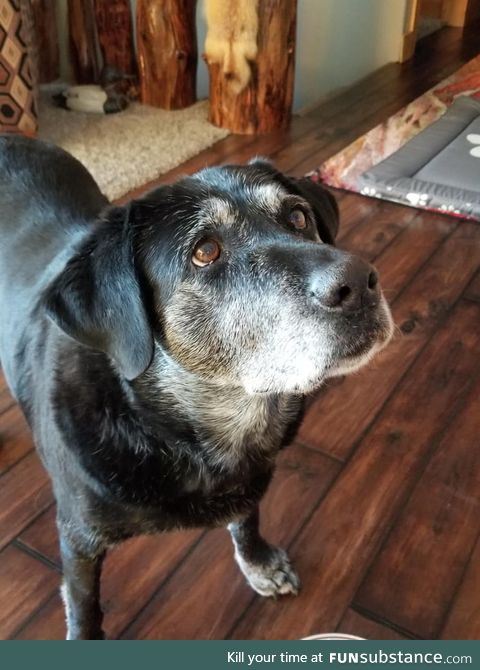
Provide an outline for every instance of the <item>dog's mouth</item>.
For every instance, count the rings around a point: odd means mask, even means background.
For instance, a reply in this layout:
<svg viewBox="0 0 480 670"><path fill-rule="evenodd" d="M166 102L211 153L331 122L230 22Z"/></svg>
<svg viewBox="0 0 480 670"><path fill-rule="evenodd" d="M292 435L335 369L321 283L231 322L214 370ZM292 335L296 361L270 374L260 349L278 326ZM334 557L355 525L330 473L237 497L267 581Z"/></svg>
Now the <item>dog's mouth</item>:
<svg viewBox="0 0 480 670"><path fill-rule="evenodd" d="M389 309L385 302L382 306L380 316L353 346L348 347L345 353L341 353L333 363L327 369L324 378L343 375L351 373L365 366L381 351L385 348L391 339L393 334L394 326L393 320Z"/></svg>
<svg viewBox="0 0 480 670"><path fill-rule="evenodd" d="M379 307L376 317L372 323L357 336L355 342L346 344L333 356L331 361L317 378L310 382L308 392L312 392L318 389L326 379L350 374L364 367L384 349L392 338L394 329L394 324L388 304L383 300Z"/></svg>
<svg viewBox="0 0 480 670"><path fill-rule="evenodd" d="M326 379L350 374L365 366L388 344L393 332L393 322L387 328L383 327L371 332L367 338L363 339L361 344L354 347L349 347L347 352L337 353L332 359L317 375L308 377L301 382L291 385L282 390L287 393L303 395L315 392L323 384ZM269 387L249 388L249 393L262 394L270 394L273 389ZM275 388L275 392L282 392L281 388Z"/></svg>
<svg viewBox="0 0 480 670"><path fill-rule="evenodd" d="M253 374L242 375L242 384L248 394L284 393L298 395L304 395L316 391L326 379L351 373L365 366L387 345L393 333L393 322L389 308L383 298L380 303L374 310L368 310L349 318L342 318L323 335L316 336L316 326L305 333L305 340L283 338L282 347L272 348L268 355L263 348L257 359L249 360L248 371L253 370Z"/></svg>

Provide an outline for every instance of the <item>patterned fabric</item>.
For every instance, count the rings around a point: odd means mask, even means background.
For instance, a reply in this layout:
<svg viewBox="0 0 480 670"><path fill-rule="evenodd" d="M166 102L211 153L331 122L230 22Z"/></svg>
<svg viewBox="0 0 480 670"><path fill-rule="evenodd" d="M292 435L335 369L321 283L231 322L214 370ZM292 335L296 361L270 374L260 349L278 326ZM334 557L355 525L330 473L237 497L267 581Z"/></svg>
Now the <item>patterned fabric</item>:
<svg viewBox="0 0 480 670"><path fill-rule="evenodd" d="M358 177L359 185L363 187L360 192L365 195L395 201L415 207L438 211L448 215L480 221L480 153L476 153L475 140L480 141L480 100L466 94L458 97L445 113L440 118L418 134L390 156Z"/></svg>
<svg viewBox="0 0 480 670"><path fill-rule="evenodd" d="M384 122L356 140L340 152L323 163L311 176L314 180L323 182L331 186L358 192L362 190L360 176L395 152L407 142L442 116L458 96L467 95L480 99L480 56L477 56L452 75L431 89Z"/></svg>
<svg viewBox="0 0 480 670"><path fill-rule="evenodd" d="M30 6L28 0L0 0L0 132L17 132L30 135L35 134L37 127L37 117L30 48L32 31Z"/></svg>

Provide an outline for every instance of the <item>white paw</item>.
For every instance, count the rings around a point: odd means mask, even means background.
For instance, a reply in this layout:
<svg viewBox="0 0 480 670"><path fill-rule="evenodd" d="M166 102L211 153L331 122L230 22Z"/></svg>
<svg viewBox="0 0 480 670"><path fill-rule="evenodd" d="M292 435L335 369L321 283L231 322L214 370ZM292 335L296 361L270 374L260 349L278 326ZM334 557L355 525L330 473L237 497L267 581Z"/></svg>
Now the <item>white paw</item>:
<svg viewBox="0 0 480 670"><path fill-rule="evenodd" d="M300 588L300 581L289 560L288 556L284 550L278 548L272 547L271 554L260 564L246 562L236 551L235 558L241 570L251 587L259 594L266 597L272 597L289 594L297 595Z"/></svg>

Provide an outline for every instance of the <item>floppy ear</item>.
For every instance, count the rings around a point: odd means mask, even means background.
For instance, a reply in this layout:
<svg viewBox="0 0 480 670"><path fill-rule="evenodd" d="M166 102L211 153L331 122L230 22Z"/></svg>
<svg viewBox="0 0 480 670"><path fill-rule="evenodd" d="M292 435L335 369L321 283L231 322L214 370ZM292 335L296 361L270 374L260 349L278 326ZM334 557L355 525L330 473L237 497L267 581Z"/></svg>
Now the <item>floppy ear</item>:
<svg viewBox="0 0 480 670"><path fill-rule="evenodd" d="M338 231L339 223L339 212L337 203L335 197L325 188L320 184L307 177L300 178L296 178L285 175L276 169L275 167L269 160L262 157L257 157L248 162L249 164L269 175L278 181L290 192L299 195L309 203L314 213L317 225L318 232L322 240L327 243L333 245Z"/></svg>
<svg viewBox="0 0 480 670"><path fill-rule="evenodd" d="M131 239L131 228L128 221L130 207L114 207L106 213L107 219L99 223L85 242L47 289L44 296L47 313L65 333L82 344L104 352L116 363L121 372L128 380L132 380L146 370L153 356L153 335L147 316L135 267Z"/></svg>

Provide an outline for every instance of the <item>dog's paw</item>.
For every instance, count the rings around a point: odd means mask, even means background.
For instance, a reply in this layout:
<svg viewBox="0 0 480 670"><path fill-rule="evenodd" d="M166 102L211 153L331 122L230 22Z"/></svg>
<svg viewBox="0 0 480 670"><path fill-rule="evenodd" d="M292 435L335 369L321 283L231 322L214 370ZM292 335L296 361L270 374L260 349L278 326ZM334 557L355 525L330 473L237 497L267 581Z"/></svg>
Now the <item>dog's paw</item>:
<svg viewBox="0 0 480 670"><path fill-rule="evenodd" d="M293 568L285 551L279 548L272 547L268 556L260 563L256 563L248 562L239 555L235 555L236 560L242 572L253 590L265 597L273 597L290 594L297 595L300 588L300 581L298 576Z"/></svg>

